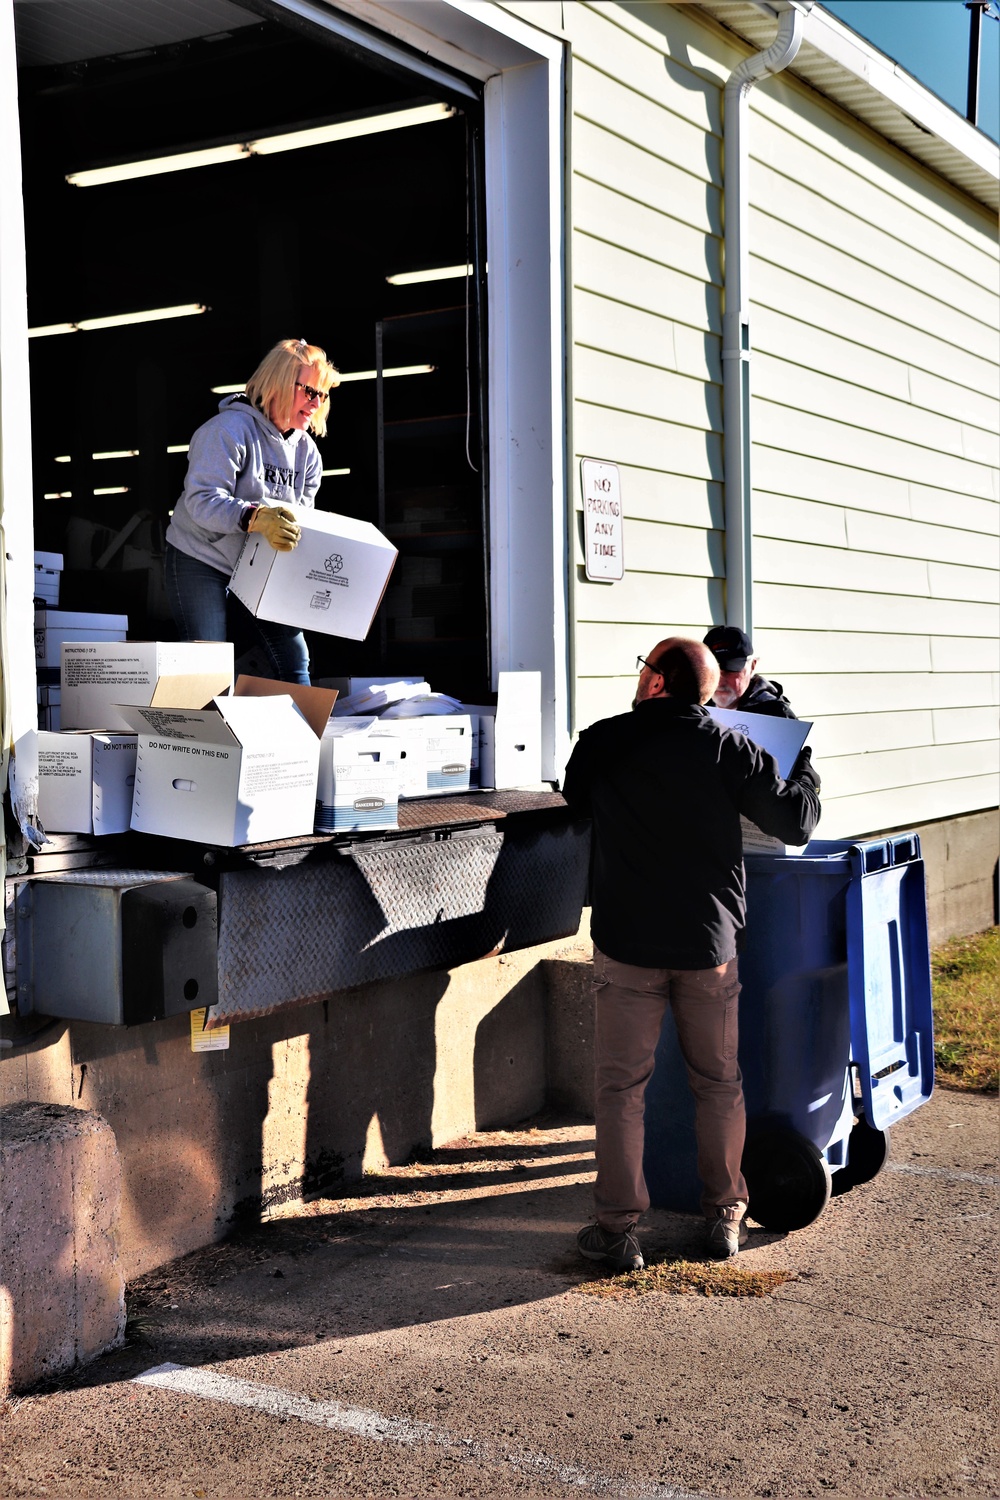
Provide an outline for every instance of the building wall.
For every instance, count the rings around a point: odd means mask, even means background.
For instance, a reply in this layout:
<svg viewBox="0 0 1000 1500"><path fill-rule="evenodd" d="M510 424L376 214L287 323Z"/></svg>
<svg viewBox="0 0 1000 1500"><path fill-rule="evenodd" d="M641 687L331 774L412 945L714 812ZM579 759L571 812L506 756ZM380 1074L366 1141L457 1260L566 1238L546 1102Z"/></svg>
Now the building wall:
<svg viewBox="0 0 1000 1500"><path fill-rule="evenodd" d="M989 213L787 73L756 86L751 96L750 152L754 530L754 636L764 672L781 680L799 716L816 720L811 738L824 780L824 836L841 836L968 813L997 801L998 365L997 233ZM571 241L575 503L579 512L579 457L588 455L620 464L625 515L626 579L612 585L585 582L580 514L575 539L575 728L627 707L634 686L634 656L668 633L698 634L725 618L722 439L722 87L749 49L690 7L576 3L563 11L572 46Z"/></svg>

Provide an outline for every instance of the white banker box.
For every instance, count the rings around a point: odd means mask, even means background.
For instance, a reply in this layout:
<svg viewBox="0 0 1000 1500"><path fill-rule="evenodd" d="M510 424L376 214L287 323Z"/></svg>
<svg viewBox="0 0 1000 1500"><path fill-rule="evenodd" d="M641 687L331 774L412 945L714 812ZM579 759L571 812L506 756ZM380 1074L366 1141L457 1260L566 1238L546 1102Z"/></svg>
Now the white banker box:
<svg viewBox="0 0 1000 1500"><path fill-rule="evenodd" d="M130 827L138 741L135 734L67 733L40 731L38 735L38 815L47 832L74 832L99 835L124 832Z"/></svg>
<svg viewBox="0 0 1000 1500"><path fill-rule="evenodd" d="M194 706L199 691L203 694L197 706L232 686L234 663L232 642L157 642L83 643L66 641L62 649L61 686L61 728L123 730L131 728L119 706L147 707L153 704L158 684L170 679L174 693L180 693L177 704ZM198 679L193 695L182 686L182 679ZM161 687L158 706L172 706L166 700Z"/></svg>
<svg viewBox="0 0 1000 1500"><path fill-rule="evenodd" d="M61 576L64 561L63 554L43 551L34 551L34 597L43 601L54 609L58 608Z"/></svg>
<svg viewBox="0 0 1000 1500"><path fill-rule="evenodd" d="M400 792L400 741L371 717L348 717L329 721L321 742L315 830L327 833L361 830L395 829L398 825L398 803Z"/></svg>
<svg viewBox="0 0 1000 1500"><path fill-rule="evenodd" d="M375 733L398 736L400 745L401 797L408 798L466 791L473 785L473 768L476 762L476 718L469 713L381 719Z"/></svg>
<svg viewBox="0 0 1000 1500"><path fill-rule="evenodd" d="M240 677L233 696L214 696L205 708L177 706L177 683L160 682L154 697L160 702L174 696L176 706L124 707L122 712L139 734L139 739L131 827L138 831L230 847L309 834L313 831L320 739L336 694ZM192 678L182 682L191 702L205 702ZM315 695L305 711L293 699L292 695Z"/></svg>
<svg viewBox="0 0 1000 1500"><path fill-rule="evenodd" d="M478 719L478 784L484 788L505 789L534 785L541 782L541 673L532 671L501 671L498 675L497 703L493 705L462 705Z"/></svg>
<svg viewBox="0 0 1000 1500"><path fill-rule="evenodd" d="M259 533L248 534L228 587L254 615L269 621L357 640L365 639L381 601L398 551L371 523L306 507L289 506L302 529L299 544L290 552L277 552Z"/></svg>
<svg viewBox="0 0 1000 1500"><path fill-rule="evenodd" d="M36 666L48 669L60 667L60 649L63 643L93 642L98 643L124 642L127 634L128 616L83 612L35 609L34 625ZM95 724L80 727L102 728L115 726Z"/></svg>

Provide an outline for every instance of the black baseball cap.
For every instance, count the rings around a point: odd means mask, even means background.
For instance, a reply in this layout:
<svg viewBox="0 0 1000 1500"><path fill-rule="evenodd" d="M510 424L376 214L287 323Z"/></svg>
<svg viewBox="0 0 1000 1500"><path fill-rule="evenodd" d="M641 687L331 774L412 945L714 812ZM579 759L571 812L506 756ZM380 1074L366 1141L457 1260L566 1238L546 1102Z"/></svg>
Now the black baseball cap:
<svg viewBox="0 0 1000 1500"><path fill-rule="evenodd" d="M749 636L737 626L716 626L709 630L702 641L716 658L721 669L736 672L741 671L747 659L753 655L753 647Z"/></svg>

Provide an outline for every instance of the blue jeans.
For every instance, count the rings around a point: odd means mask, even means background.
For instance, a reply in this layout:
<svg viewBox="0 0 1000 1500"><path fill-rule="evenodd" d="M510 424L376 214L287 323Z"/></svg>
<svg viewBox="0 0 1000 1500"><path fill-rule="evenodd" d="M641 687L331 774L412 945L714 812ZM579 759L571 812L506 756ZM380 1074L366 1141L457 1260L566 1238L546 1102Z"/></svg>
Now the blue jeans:
<svg viewBox="0 0 1000 1500"><path fill-rule="evenodd" d="M228 593L228 575L186 554L168 543L165 549L165 577L167 594L174 619L185 640L233 640L237 657L256 645L271 668L269 675L277 680L306 685L310 684L308 649L302 632L291 626L258 619L234 596Z"/></svg>

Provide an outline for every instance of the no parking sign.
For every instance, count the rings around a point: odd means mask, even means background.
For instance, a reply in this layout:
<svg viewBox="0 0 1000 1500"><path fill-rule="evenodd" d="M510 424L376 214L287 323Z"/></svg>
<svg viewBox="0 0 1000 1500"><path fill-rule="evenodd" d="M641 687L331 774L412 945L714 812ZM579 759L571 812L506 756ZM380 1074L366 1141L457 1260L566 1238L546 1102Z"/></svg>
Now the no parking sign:
<svg viewBox="0 0 1000 1500"><path fill-rule="evenodd" d="M581 464L584 516L585 567L587 580L596 581L619 581L624 577L623 526L619 471L617 465L583 458Z"/></svg>

